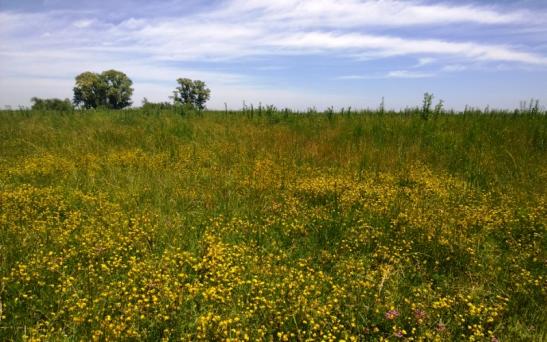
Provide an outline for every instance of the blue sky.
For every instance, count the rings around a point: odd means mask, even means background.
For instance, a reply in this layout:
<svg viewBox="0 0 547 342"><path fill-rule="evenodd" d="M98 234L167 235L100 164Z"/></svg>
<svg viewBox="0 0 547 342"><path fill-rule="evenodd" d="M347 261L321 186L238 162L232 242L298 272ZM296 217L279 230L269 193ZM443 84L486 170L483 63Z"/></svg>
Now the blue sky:
<svg viewBox="0 0 547 342"><path fill-rule="evenodd" d="M28 105L32 96L71 98L75 75L86 70L98 72L113 68L125 72L134 82L133 104L139 105L144 96L153 101L167 101L179 77L205 80L213 92L208 108L240 108L243 102L269 104L297 109L334 107L375 108L385 98L386 107L395 109L419 105L424 92L432 92L450 108L462 109L466 104L479 107L516 108L521 100L535 98L547 104L547 0L512 1L340 0L278 0L150 1L0 0L0 106Z"/></svg>

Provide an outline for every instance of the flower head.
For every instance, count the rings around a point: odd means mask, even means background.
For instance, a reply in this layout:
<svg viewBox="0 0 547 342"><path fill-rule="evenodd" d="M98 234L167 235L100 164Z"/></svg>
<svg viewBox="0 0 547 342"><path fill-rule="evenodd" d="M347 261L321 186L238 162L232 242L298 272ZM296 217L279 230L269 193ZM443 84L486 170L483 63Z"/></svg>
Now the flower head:
<svg viewBox="0 0 547 342"><path fill-rule="evenodd" d="M437 324L436 329L438 332L442 332L446 330L446 327L444 323L441 322Z"/></svg>
<svg viewBox="0 0 547 342"><path fill-rule="evenodd" d="M420 309L416 309L414 312L414 318L420 322L426 318L427 316L426 312Z"/></svg>
<svg viewBox="0 0 547 342"><path fill-rule="evenodd" d="M397 310L393 309L388 311L385 314L385 318L389 320L392 320L398 317L399 316L399 312Z"/></svg>

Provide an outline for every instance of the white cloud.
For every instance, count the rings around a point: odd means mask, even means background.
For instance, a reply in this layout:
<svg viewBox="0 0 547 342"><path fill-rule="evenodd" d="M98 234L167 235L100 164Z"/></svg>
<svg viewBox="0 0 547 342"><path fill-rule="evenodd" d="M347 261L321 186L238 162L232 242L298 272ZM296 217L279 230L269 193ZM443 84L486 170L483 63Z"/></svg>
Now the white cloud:
<svg viewBox="0 0 547 342"><path fill-rule="evenodd" d="M435 58L427 57L423 57L418 59L418 63L413 67L421 67L427 65L433 64L436 60Z"/></svg>
<svg viewBox="0 0 547 342"><path fill-rule="evenodd" d="M521 51L509 46L467 42L456 42L437 39L411 38L365 33L364 28L372 26L436 25L458 22L474 22L483 24L516 23L523 21L524 11L504 14L485 7L442 5L427 5L414 1L394 1L320 0L310 1L284 0L272 2L233 0L214 11L198 14L192 17L130 18L118 24L105 23L96 18L85 17L70 22L80 30L70 30L62 21L71 19L64 18L56 12L51 14L27 14L0 12L0 16L4 23L0 29L0 34L7 52L47 50L62 51L69 54L80 46L86 46L96 54L140 54L142 58L177 61L183 60L204 60L215 61L265 55L322 53L347 53L350 49L352 55L377 58L410 54L421 55L420 66L430 62L432 56L445 54L467 59L505 61L534 64L547 64L547 58L530 52ZM332 28L354 28L349 31L333 31ZM49 36L37 36L45 31L49 32Z"/></svg>
<svg viewBox="0 0 547 342"><path fill-rule="evenodd" d="M90 26L94 23L94 20L90 19L81 19L83 20L78 20L73 23L73 26L80 29L86 28Z"/></svg>
<svg viewBox="0 0 547 342"><path fill-rule="evenodd" d="M319 32L310 32L276 37L272 39L271 44L286 49L295 49L301 51L313 51L318 52L328 50L351 50L356 53L363 50L365 56L369 57L374 55L378 57L419 54L444 55L451 55L471 59L516 62L547 65L547 58L531 53L517 51L509 47L494 45L479 44L467 42L463 43L431 39L418 40L387 36L371 35L357 33L339 34Z"/></svg>
<svg viewBox="0 0 547 342"><path fill-rule="evenodd" d="M510 42L491 44L469 38L457 41L448 35L438 35L436 29L442 26L448 33L455 23L478 27L485 25L506 25L522 29L528 27L529 18L542 15L524 10L506 12L500 7L450 4L446 2L434 4L416 0L401 1L389 0L374 1L344 0L226 0L215 8L185 16L177 16L172 13L156 16L129 18L120 22L105 21L100 12L60 12L26 13L0 12L0 77L3 91L13 94L4 80L19 78L18 89L24 92L32 82L33 90L26 90L26 97L49 93L43 80L64 79L54 84L67 86L66 91L70 92L75 75L85 70L100 71L112 68L123 70L135 81L135 94L140 96L143 88L158 96L165 91L169 94L176 78L183 76L205 80L217 94L233 94L227 89L236 88L249 93L248 98L274 94L290 97L289 93L277 93L271 89L260 91L255 78L233 72L205 70L215 62L251 61L256 58L266 59L265 64L271 63L271 57L316 54L354 59L378 59L399 56L411 56L419 61L415 65L393 66L394 71L369 76L347 75L338 79L401 78L415 78L432 77L434 73L404 70L426 66L439 68L438 72L461 71L470 63L502 63L535 66L547 66L547 58L536 48ZM277 70L277 65L259 67L249 64L248 70ZM179 66L184 62L197 62L209 63L200 67ZM12 97L6 95L0 101L8 101ZM416 27L421 29L420 34L413 34ZM27 82L26 89L21 82Z"/></svg>
<svg viewBox="0 0 547 342"><path fill-rule="evenodd" d="M345 75L335 78L338 80L359 80L372 79L379 78L378 76L374 76L356 75Z"/></svg>
<svg viewBox="0 0 547 342"><path fill-rule="evenodd" d="M376 79L405 78L411 79L422 78L426 78L435 77L434 73L419 72L415 71L403 70L394 70L386 73L381 74L375 73L377 74L361 75L345 75L337 77L336 80L372 80Z"/></svg>
<svg viewBox="0 0 547 342"><path fill-rule="evenodd" d="M509 46L467 42L456 42L439 39L411 38L365 33L371 27L421 25L443 25L462 22L470 22L483 24L522 23L527 12L521 11L505 14L486 7L448 5L444 4L428 5L414 1L397 1L317 0L313 1L287 0L268 2L256 0L233 0L213 11L182 17L130 18L118 24L101 22L99 18L90 18L88 13L84 18L70 21L78 30L70 30L62 23L65 19L56 12L51 14L24 14L0 12L0 16L5 23L0 30L0 36L6 42L20 43L19 34L25 34L23 45L27 51L46 48L68 51L74 50L74 45L89 46L93 51L106 54L118 53L137 54L157 60L204 60L215 61L265 55L321 53L345 53L352 49L352 55L376 58L412 54L422 54L422 61L429 61L432 56L445 54L470 59L505 61L535 64L547 64L545 57L529 52L521 51ZM49 32L49 37L37 37L36 32ZM16 49L13 44L11 49L6 43L7 51ZM10 33L1 34L4 29Z"/></svg>
<svg viewBox="0 0 547 342"><path fill-rule="evenodd" d="M435 76L434 74L430 73L415 72L411 71L403 70L394 70L396 71L391 71L385 76L388 78L427 78Z"/></svg>
<svg viewBox="0 0 547 342"><path fill-rule="evenodd" d="M466 22L485 24L497 24L521 22L528 14L523 11L508 13L503 13L487 7L464 5L430 4L426 5L418 1L398 1L392 0L374 1L344 0L283 0L273 1L251 0L229 1L224 9L218 12L216 16L232 17L237 15L241 17L258 15L260 20L283 22L300 26L342 27L385 26L400 26L438 24L448 24Z"/></svg>
<svg viewBox="0 0 547 342"><path fill-rule="evenodd" d="M451 64L443 66L441 70L447 72L456 72L463 71L467 70L467 66L459 64Z"/></svg>

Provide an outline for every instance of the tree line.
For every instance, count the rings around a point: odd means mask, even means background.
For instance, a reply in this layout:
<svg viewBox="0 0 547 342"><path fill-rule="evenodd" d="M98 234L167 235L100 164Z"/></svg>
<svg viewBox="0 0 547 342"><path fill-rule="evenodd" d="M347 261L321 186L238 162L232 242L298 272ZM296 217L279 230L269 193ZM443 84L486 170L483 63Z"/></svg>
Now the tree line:
<svg viewBox="0 0 547 342"><path fill-rule="evenodd" d="M68 98L64 100L58 99L42 99L35 97L31 98L32 105L32 109L39 110L69 111L76 108L81 109L97 109L101 108L114 109L122 109L132 105L131 97L134 89L132 88L133 82L126 74L120 71L112 69L98 73L87 71L80 74L75 78L75 85L73 89L73 98L71 102ZM194 109L201 110L205 109L205 103L210 99L210 90L203 81L186 78L177 78L178 85L175 89L170 97L174 103L162 103L163 106L172 105L183 105ZM142 105L150 104L145 98Z"/></svg>

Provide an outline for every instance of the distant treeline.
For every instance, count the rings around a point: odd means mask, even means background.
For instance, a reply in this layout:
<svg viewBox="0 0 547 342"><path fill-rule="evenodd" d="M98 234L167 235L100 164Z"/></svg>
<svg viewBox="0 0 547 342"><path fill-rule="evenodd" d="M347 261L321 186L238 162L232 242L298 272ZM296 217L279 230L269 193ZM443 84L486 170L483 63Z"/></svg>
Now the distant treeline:
<svg viewBox="0 0 547 342"><path fill-rule="evenodd" d="M371 114L386 115L390 114L419 115L425 120L444 114L452 115L465 114L516 114L547 115L546 108L540 105L539 100L533 99L526 101L521 101L519 107L512 110L503 109L485 108L466 106L464 110L445 109L443 100L439 101L434 107L432 103L433 95L425 93L422 106L409 107L399 110L391 110L385 109L383 99L378 108L370 109L354 109L350 107L345 107L335 110L333 106L321 111L312 106L305 110L295 110L287 108L278 108L272 105L249 105L244 102L240 109L229 109L225 103L225 110L208 110L230 114L241 113L251 117L256 116L263 116L298 114L323 114L330 118L336 115L365 114ZM145 97L140 107L127 108L123 110L139 111L149 115L153 114L157 115L169 112L182 115L196 113L202 113L204 107L200 107L193 104L179 101L169 102L151 102ZM62 100L57 98L41 99L33 96L31 111L49 111L66 113L86 109L81 107L75 107L69 99ZM94 110L113 110L114 108L99 106ZM29 110L28 108L20 107L19 111Z"/></svg>

